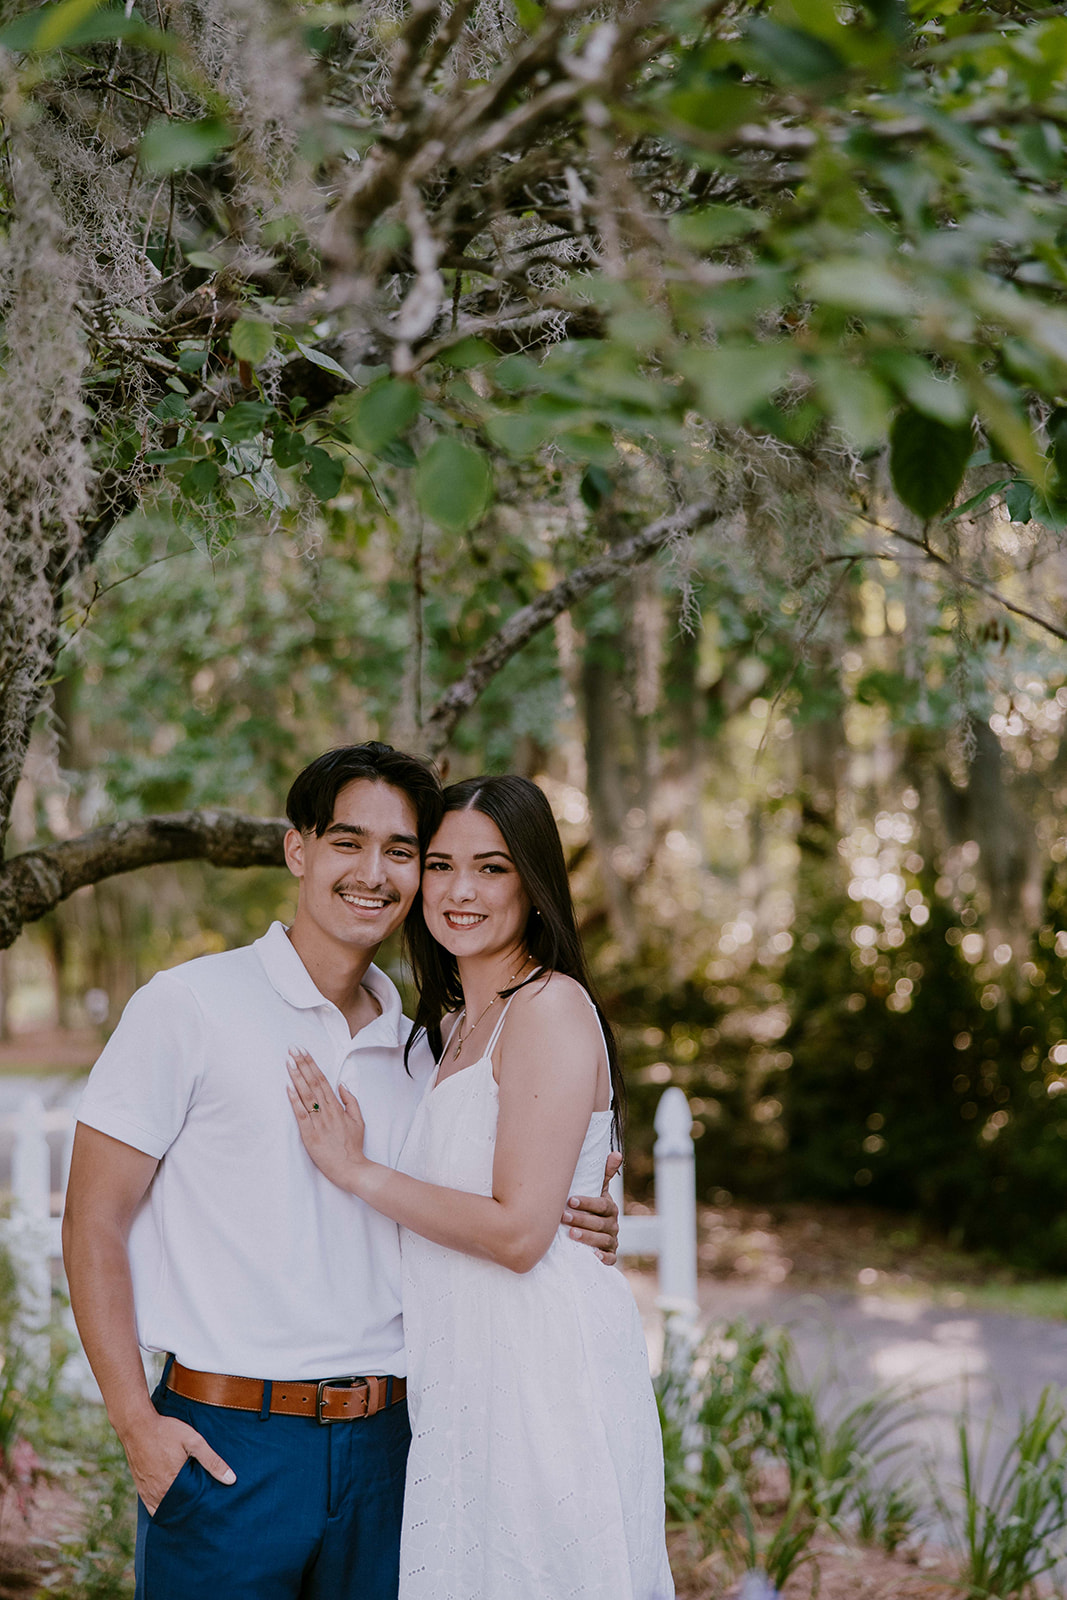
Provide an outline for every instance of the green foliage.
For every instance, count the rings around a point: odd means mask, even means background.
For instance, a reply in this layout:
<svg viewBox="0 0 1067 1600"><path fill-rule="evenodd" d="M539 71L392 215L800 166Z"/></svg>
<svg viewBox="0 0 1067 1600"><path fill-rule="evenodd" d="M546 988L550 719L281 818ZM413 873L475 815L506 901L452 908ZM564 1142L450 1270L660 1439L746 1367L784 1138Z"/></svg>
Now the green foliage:
<svg viewBox="0 0 1067 1600"><path fill-rule="evenodd" d="M371 386L351 413L351 435L354 442L361 448L378 455L406 431L419 413L420 395L416 385L408 381L383 379Z"/></svg>
<svg viewBox="0 0 1067 1600"><path fill-rule="evenodd" d="M134 1589L133 1567L136 1538L136 1501L124 1452L101 1407L77 1402L57 1393L39 1413L42 1447L47 1449L50 1468L60 1476L81 1506L81 1521L76 1531L62 1535L46 1553L52 1568L41 1592L53 1600L132 1600Z"/></svg>
<svg viewBox="0 0 1067 1600"><path fill-rule="evenodd" d="M926 522L951 504L962 482L973 448L973 437L970 424L954 428L914 409L904 409L895 417L890 430L890 469L894 487L905 504Z"/></svg>
<svg viewBox="0 0 1067 1600"><path fill-rule="evenodd" d="M987 1426L981 1446L976 1449L967 1420L958 1423L961 1504L949 1496L936 1478L931 1480L932 1496L960 1559L959 1585L965 1600L990 1600L1033 1593L1038 1579L1059 1564L1064 1555L1067 1532L1067 1413L1049 1388L1044 1390L1033 1413L1024 1413L989 1482L986 1464L992 1428Z"/></svg>
<svg viewBox="0 0 1067 1600"><path fill-rule="evenodd" d="M235 356L255 366L263 362L273 349L275 343L273 330L270 324L260 319L246 317L238 320L234 325L230 335L230 346Z"/></svg>
<svg viewBox="0 0 1067 1600"><path fill-rule="evenodd" d="M219 153L233 142L234 134L226 122L219 117L210 117L191 122L184 122L162 117L149 122L140 144L140 160L147 171L165 175L206 166L212 162Z"/></svg>
<svg viewBox="0 0 1067 1600"><path fill-rule="evenodd" d="M0 46L10 51L40 54L79 47L107 40L120 39L155 50L167 50L168 44L165 34L146 26L140 17L127 14L125 6L103 3L99 0L53 0L48 4L30 9L0 30Z"/></svg>
<svg viewBox="0 0 1067 1600"><path fill-rule="evenodd" d="M915 1519L904 1494L883 1489L885 1464L904 1447L897 1435L910 1419L910 1407L887 1392L835 1410L799 1377L791 1341L784 1329L753 1328L740 1321L710 1329L696 1349L669 1342L656 1387L663 1425L668 1513L673 1520L694 1526L706 1554L717 1553L732 1572L760 1568L779 1589L800 1566L814 1559L811 1542L822 1528L840 1533L853 1526L862 1537L903 1540Z"/></svg>
<svg viewBox="0 0 1067 1600"><path fill-rule="evenodd" d="M365 298L367 365L343 366L327 348L351 331L332 266L315 255L316 198L306 217L289 211L294 187L283 163L256 178L285 198L284 218L263 198L262 246L273 276L269 290L231 267L228 216L234 175L254 164L241 97L204 67L188 37L158 29L122 6L65 0L19 16L1 35L8 48L26 55L24 94L33 97L41 75L96 93L95 45L118 38L153 58L166 51L183 103L164 115L126 104L141 171L172 179L171 220L162 234L149 197L135 233L185 304L205 288L215 309L193 331L209 359L199 368L182 359L190 323L154 312L143 297L115 307L116 320L143 319L135 346L94 327L90 377L99 413L123 409L124 361L146 357L145 380L157 390L143 455L203 514L231 515L238 486L272 516L287 498L271 469L216 451L217 476L187 474L188 461L217 439L236 439L224 417L231 359L271 370L270 395L293 393L293 352L333 385L370 384L347 414L328 417L329 387L298 415L281 401L262 433L289 432L311 450L346 441L413 479L416 500L442 529L475 526L499 490L483 445L522 460L554 443L571 460L611 467L620 441L656 451L699 448L695 418L811 448L841 432L863 453L890 442L893 480L904 502L926 520L948 509L963 479L969 419L1011 466L1017 510L1028 485L1055 502L1060 471L1055 425L1043 439L1028 421L1035 402L1059 407L1067 384L1062 219L1052 194L1067 96L1067 21L1017 5L868 5L844 14L824 4L786 5L708 20L703 7L685 0L657 16L655 50L606 101L619 144L638 152L628 179L639 210L652 202L667 224L651 252L637 248L606 272L604 256L539 256L536 229L557 230L563 202L546 181L544 210L527 212L536 232L505 251L512 277L493 286L510 311L499 329L461 267L451 265L454 307L441 300L412 359L393 313L412 283L411 233L389 182L375 186L345 267ZM305 120L290 142L309 159L307 195L341 184L352 140L365 160L395 148L412 155L420 133L387 128L376 70L349 36L356 18L332 13L292 43L314 58ZM484 214L480 233L460 192L465 179L434 146L415 162L438 260L462 260L492 283L493 229L515 226L514 205ZM568 111L548 129L582 187L595 188L600 158ZM336 469L289 440L284 459L305 466L298 486L321 500L340 492ZM556 275L551 302L568 328L531 336L530 355L509 354L515 329L544 320L543 265ZM533 0L521 0L517 23L551 55L556 25ZM447 428L421 454L405 437L420 412ZM499 35L483 68L490 77L511 71L508 36ZM175 370L184 374L187 409L162 394ZM534 90L518 72L508 80L518 105ZM519 284L514 262L528 251L535 264ZM637 236L620 199L619 237ZM433 70L413 105L443 86ZM349 132L340 140L333 109L341 104ZM76 45L91 57L50 60ZM318 319L304 322L296 307L315 304Z"/></svg>
<svg viewBox="0 0 1067 1600"><path fill-rule="evenodd" d="M796 1018L783 1040L793 1062L780 1082L790 1143L780 1171L792 1194L841 1200L857 1197L927 1218L967 1245L1002 1250L1018 1266L1062 1271L1067 1263L1067 1169L1063 1156L1067 1116L1054 1063L1047 1053L1064 1033L1062 960L1051 947L1064 893L1057 876L1051 881L1048 918L1030 953L1042 982L1024 996L1000 990L996 999L961 951L968 928L920 875L931 917L893 948L883 948L872 966L861 966L852 933L858 919L851 905L829 898L807 904L801 914L808 935L795 948L784 975Z"/></svg>
<svg viewBox="0 0 1067 1600"><path fill-rule="evenodd" d="M415 491L420 508L441 527L451 532L461 532L479 522L487 510L492 488L492 472L485 454L450 435L440 435L421 456L415 478Z"/></svg>

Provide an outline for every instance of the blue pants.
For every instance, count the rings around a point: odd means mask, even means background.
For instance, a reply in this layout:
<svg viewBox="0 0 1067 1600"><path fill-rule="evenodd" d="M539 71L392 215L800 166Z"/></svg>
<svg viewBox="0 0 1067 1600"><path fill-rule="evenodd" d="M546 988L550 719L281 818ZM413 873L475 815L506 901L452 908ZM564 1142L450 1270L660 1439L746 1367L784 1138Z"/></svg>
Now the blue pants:
<svg viewBox="0 0 1067 1600"><path fill-rule="evenodd" d="M136 1600L396 1600L405 1467L410 1438L406 1404L401 1401L369 1418L323 1425L309 1418L257 1414L200 1404L161 1388L152 1397L160 1414L176 1417L196 1428L236 1473L236 1484L221 1485L193 1458L188 1459L152 1517L139 1502L136 1554Z"/></svg>

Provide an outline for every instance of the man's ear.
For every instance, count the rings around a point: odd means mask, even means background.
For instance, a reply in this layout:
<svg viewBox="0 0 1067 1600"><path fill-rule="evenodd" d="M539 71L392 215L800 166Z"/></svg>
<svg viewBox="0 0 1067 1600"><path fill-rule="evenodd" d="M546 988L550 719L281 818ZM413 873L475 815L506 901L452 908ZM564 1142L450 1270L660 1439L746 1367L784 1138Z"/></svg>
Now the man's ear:
<svg viewBox="0 0 1067 1600"><path fill-rule="evenodd" d="M292 874L300 879L304 873L304 841L303 836L296 828L289 828L284 836L283 847L286 865Z"/></svg>

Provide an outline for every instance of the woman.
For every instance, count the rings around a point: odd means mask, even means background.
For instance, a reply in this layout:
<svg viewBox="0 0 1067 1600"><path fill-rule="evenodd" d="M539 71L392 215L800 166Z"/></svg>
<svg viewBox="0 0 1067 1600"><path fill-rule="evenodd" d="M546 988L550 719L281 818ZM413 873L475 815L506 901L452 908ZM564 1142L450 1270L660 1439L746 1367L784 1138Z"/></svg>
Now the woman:
<svg viewBox="0 0 1067 1600"><path fill-rule="evenodd" d="M343 1105L306 1053L293 1052L291 1097L306 1147L324 1174L401 1225L413 1440L406 1482L399 1600L669 1600L674 1594L665 1548L661 1442L639 1317L627 1284L557 1225L568 1196L598 1182L619 1118L621 1083L614 1040L590 992L558 833L544 793L525 778L473 779L445 790L445 816L426 853L420 898L408 919L408 942L420 996L413 1037L423 1027L439 1059L396 1171L365 1159L359 1104L342 1086Z"/></svg>

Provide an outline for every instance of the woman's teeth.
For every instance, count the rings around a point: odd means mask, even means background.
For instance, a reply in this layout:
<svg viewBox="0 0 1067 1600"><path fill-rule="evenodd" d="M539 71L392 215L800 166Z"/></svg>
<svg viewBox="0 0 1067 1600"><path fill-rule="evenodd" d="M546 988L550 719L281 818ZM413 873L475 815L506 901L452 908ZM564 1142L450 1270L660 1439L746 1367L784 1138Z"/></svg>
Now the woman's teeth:
<svg viewBox="0 0 1067 1600"><path fill-rule="evenodd" d="M486 919L480 914L462 914L445 912L445 919L450 926L460 929L474 927Z"/></svg>

